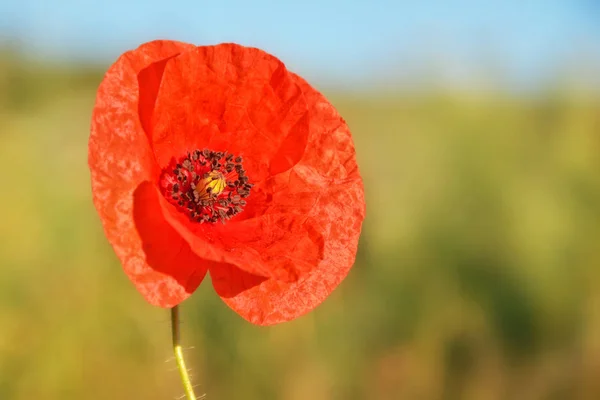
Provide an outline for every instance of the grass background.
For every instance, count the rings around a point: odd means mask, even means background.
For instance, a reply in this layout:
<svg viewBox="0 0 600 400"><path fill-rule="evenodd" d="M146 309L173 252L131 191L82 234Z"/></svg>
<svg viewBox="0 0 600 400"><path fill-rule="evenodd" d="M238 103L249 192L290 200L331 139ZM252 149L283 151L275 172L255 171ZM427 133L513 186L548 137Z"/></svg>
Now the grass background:
<svg viewBox="0 0 600 400"><path fill-rule="evenodd" d="M373 93L326 93L352 128L366 189L368 210L355 267L340 287L315 311L295 321L269 328L251 326L226 307L215 295L208 278L182 308L182 332L188 358L198 393L208 393L208 399L476 399L600 399L600 99L555 87L545 93L527 97L490 92L425 91L407 94ZM0 399L20 400L171 399L182 393L171 355L168 311L149 306L129 283L104 235L92 204L86 156L91 109L104 68L40 64L3 53L0 66Z"/></svg>

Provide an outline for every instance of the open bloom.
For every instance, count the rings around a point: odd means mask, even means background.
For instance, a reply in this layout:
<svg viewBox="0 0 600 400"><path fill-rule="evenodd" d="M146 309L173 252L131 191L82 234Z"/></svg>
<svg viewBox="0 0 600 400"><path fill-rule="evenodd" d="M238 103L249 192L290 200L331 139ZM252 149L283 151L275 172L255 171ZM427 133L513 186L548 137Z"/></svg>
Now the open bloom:
<svg viewBox="0 0 600 400"><path fill-rule="evenodd" d="M253 323L265 325L291 320L315 308L340 283L354 263L360 231L365 212L363 184L356 163L354 145L347 125L329 102L302 78L288 71L280 60L260 50L233 44L199 46L173 41L152 41L122 55L108 70L99 88L92 118L89 152L93 199L107 236L131 281L146 299L156 306L171 307L183 301L197 288L209 270L216 293L238 314Z"/></svg>

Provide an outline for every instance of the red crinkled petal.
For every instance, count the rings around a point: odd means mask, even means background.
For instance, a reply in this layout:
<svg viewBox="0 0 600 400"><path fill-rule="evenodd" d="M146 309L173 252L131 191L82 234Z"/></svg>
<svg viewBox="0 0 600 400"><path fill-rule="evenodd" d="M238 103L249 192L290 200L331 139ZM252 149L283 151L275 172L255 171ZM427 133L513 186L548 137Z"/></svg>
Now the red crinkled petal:
<svg viewBox="0 0 600 400"><path fill-rule="evenodd" d="M93 113L89 149L89 162L94 203L100 216L105 233L121 262L126 273L141 294L152 304L167 307L177 304L189 296L201 282L206 272L206 264L191 251L189 246L160 215L160 208L156 198L156 189L147 181L155 183L158 169L138 113L138 108L153 108L152 104L139 103L138 78L145 88L151 88L160 82L160 73L138 76L146 67L195 47L188 44L170 41L155 41L142 45L137 49L126 53L108 70L99 88Z"/></svg>
<svg viewBox="0 0 600 400"><path fill-rule="evenodd" d="M180 235L185 238L195 253L208 261L229 263L249 273L285 281L294 281L315 268L323 256L323 239L316 221L304 215L286 213L268 214L237 222L230 221L223 225L191 224L187 218L163 200L164 216Z"/></svg>
<svg viewBox="0 0 600 400"><path fill-rule="evenodd" d="M244 168L259 192L265 177L286 171L303 156L309 134L308 123L308 108L302 92L295 79L276 58L260 50L232 44L201 47L168 60L164 66L161 84L156 96L151 127L151 139L158 163L165 166L169 161L197 148L226 151L244 157ZM314 221L301 214L286 214L262 216L243 221L243 214L223 226L201 225L190 222L188 218L165 201L163 205L165 217L186 240L199 256L211 261L230 263L250 273L291 281L314 268L322 257L323 240ZM318 193L312 193L311 205L315 202ZM254 202L252 194L247 202Z"/></svg>
<svg viewBox="0 0 600 400"><path fill-rule="evenodd" d="M250 322L261 325L268 325L291 320L315 308L329 295L346 276L354 262L362 223L365 213L364 192L355 157L355 151L349 129L332 105L319 93L301 78L296 76L296 81L302 88L309 107L310 117L310 133L307 146L302 159L292 170L272 178L268 190L275 198L262 204L255 204L256 212L264 215L279 214L284 210L301 214L315 222L312 226L324 241L319 261L313 268L300 275L298 281L286 282L272 278L268 279L248 273L228 264L210 265L210 272L215 290L232 309ZM295 257L301 257L301 250Z"/></svg>
<svg viewBox="0 0 600 400"><path fill-rule="evenodd" d="M254 183L260 181L268 175L286 171L302 157L308 136L308 116L306 103L301 90L283 64L273 56L261 50L233 44L222 44L215 46L203 46L182 54L167 61L162 82L157 94L152 123L152 142L158 163L162 166L167 165L172 157L179 157L191 150L206 148L219 151L226 151L244 157L244 167Z"/></svg>

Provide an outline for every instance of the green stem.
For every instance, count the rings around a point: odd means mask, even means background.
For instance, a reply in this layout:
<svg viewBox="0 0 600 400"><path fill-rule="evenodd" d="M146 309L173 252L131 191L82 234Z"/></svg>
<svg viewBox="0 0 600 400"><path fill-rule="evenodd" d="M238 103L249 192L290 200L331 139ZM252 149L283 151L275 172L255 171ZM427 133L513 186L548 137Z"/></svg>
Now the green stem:
<svg viewBox="0 0 600 400"><path fill-rule="evenodd" d="M180 328L179 309L177 305L171 309L172 341L175 358L187 399L190 400L198 400L194 393L193 386L185 364L182 347L180 341Z"/></svg>

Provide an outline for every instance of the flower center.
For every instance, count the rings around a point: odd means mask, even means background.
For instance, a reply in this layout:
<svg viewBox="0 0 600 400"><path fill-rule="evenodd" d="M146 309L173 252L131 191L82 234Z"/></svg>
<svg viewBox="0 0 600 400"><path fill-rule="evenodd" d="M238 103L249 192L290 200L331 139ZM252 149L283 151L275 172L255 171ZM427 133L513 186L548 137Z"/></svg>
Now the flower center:
<svg viewBox="0 0 600 400"><path fill-rule="evenodd" d="M218 152L205 149L203 150L196 150L177 160L172 159L170 164L162 170L159 183L162 194L171 203L187 215L192 221L200 223L209 222L213 223L219 221L224 222L240 212L246 204L245 198L249 196L252 186L242 167L243 158L226 152Z"/></svg>

